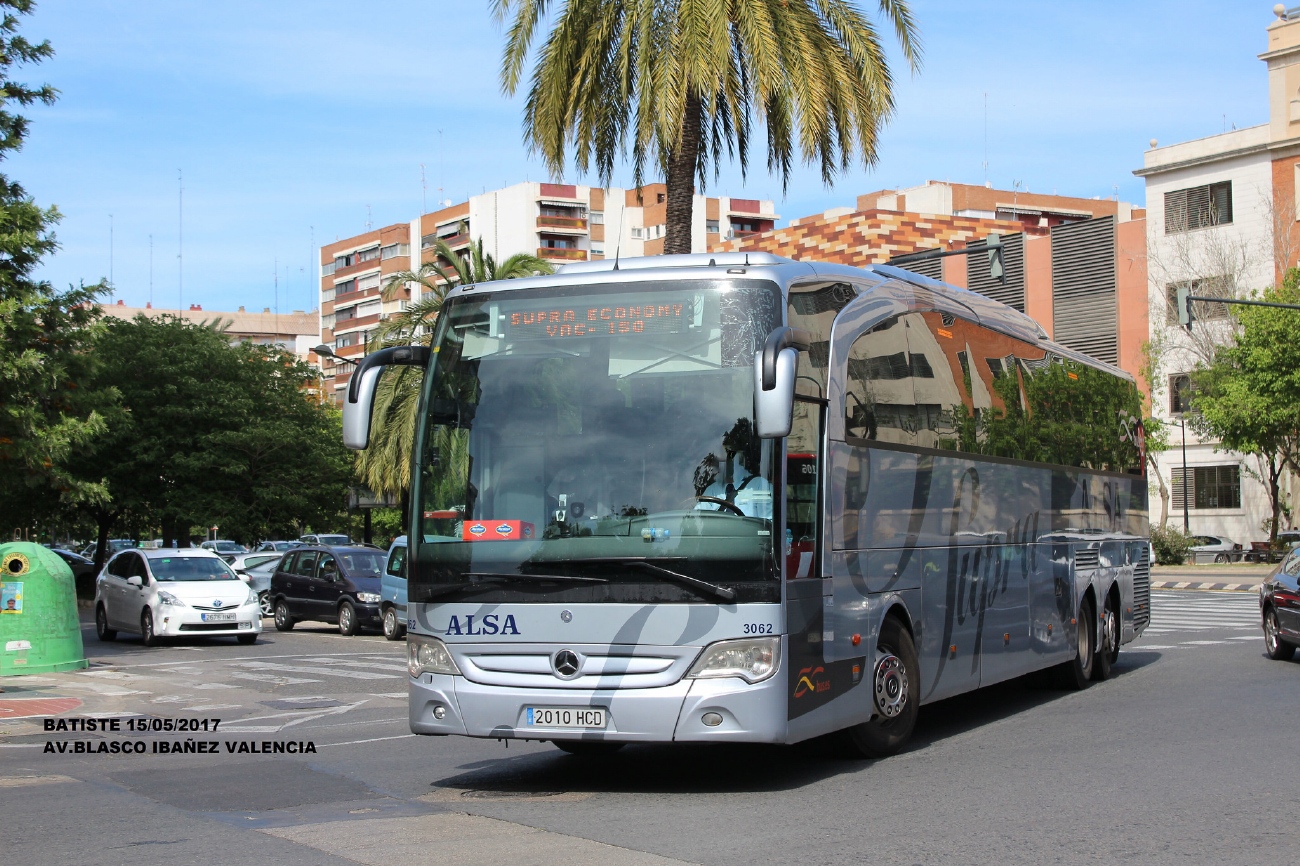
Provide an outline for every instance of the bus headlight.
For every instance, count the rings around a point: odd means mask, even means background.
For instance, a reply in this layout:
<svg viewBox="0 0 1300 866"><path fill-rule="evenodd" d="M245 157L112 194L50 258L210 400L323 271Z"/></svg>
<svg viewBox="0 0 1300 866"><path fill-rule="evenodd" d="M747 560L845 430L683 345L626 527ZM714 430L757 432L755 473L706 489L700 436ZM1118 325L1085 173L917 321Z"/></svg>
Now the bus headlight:
<svg viewBox="0 0 1300 866"><path fill-rule="evenodd" d="M435 638L407 634L408 671L411 677L417 678L423 673L462 675L443 642Z"/></svg>
<svg viewBox="0 0 1300 866"><path fill-rule="evenodd" d="M687 678L739 677L752 684L760 682L772 676L780 665L781 637L767 637L720 641L706 647L687 674Z"/></svg>

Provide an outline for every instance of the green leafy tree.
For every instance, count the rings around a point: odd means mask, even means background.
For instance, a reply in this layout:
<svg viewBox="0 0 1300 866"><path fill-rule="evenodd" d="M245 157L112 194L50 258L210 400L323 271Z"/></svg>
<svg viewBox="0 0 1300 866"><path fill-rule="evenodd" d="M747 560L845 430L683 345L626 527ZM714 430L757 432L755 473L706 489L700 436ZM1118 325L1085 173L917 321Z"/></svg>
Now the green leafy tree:
<svg viewBox="0 0 1300 866"><path fill-rule="evenodd" d="M95 358L86 351L98 313L93 301L107 288L103 283L60 291L33 276L41 261L58 248L52 228L60 217L56 209L38 206L19 183L0 173L0 483L0 519L11 528L49 514L63 503L101 501L106 493L100 478L75 476L67 470L67 460L104 426L101 411L113 396L86 388ZM43 61L54 53L48 42L33 44L18 33L19 16L31 13L31 0L0 0L0 160L22 147L28 131L28 120L13 108L55 101L56 91L48 85L33 88L14 79L15 67Z"/></svg>
<svg viewBox="0 0 1300 866"><path fill-rule="evenodd" d="M316 400L310 389L317 381L311 369L280 350L254 345L233 346L217 324L197 325L176 317L106 321L94 352L102 359L91 386L120 394L120 402L106 418L106 428L78 457L76 467L87 476L104 478L109 497L84 506L98 527L98 558L102 561L104 544L115 527L139 532L160 525L164 543L187 542L191 525L219 525L224 533L244 542L287 532L308 522L325 522L342 507L350 471L348 456L342 445L338 412Z"/></svg>
<svg viewBox="0 0 1300 866"><path fill-rule="evenodd" d="M1218 440L1223 448L1257 456L1261 479L1268 489L1271 509L1270 543L1276 545L1277 530L1286 505L1281 489L1281 475L1286 468L1300 475L1300 353L1296 352L1295 335L1300 327L1300 311L1259 307L1243 307L1238 314L1241 329L1235 342L1219 348L1211 364L1193 373L1191 426L1201 434ZM1264 292L1261 299L1280 303L1300 304L1300 271L1293 269L1286 273L1282 286Z"/></svg>
<svg viewBox="0 0 1300 866"><path fill-rule="evenodd" d="M704 189L710 167L717 178L723 156L738 158L743 175L747 170L753 117L757 117L767 133L767 166L787 183L797 151L805 162L818 165L827 185L858 158L868 167L877 160L879 130L894 108L893 79L877 29L852 0L667 0L490 0L497 21L509 22L501 79L506 94L515 94L543 19L558 5L552 30L539 50L525 105L525 137L555 176L562 175L570 147L580 172L594 168L605 186L630 139L634 184L641 186L647 161L652 161L667 181L665 253L690 253L692 204L696 181ZM921 50L916 26L907 0L880 0L879 6L912 70L918 70Z"/></svg>
<svg viewBox="0 0 1300 866"><path fill-rule="evenodd" d="M514 254L499 263L483 250L483 242L480 237L463 256L440 239L435 246L433 261L422 264L419 270L395 273L385 283L385 298L391 301L406 284L416 283L425 290L407 309L389 318L375 331L380 347L429 343L446 294L454 286L554 273L552 265L539 257L525 253ZM362 482L378 495L399 497L406 509L423 371L410 367L394 367L385 371L376 391L370 446L357 457L357 470Z"/></svg>

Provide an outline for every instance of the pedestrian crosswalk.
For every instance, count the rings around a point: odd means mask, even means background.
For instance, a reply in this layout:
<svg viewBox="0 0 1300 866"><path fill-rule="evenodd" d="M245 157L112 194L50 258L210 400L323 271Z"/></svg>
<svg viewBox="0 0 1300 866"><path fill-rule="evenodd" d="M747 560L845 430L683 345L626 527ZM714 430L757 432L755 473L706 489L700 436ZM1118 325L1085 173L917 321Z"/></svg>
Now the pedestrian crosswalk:
<svg viewBox="0 0 1300 866"><path fill-rule="evenodd" d="M1260 632L1261 625L1258 595L1254 593L1198 593L1182 591L1152 591L1151 596L1151 621L1143 636L1149 637L1160 636L1169 637L1182 636L1197 637L1196 633L1214 630L1226 630L1240 632Z"/></svg>

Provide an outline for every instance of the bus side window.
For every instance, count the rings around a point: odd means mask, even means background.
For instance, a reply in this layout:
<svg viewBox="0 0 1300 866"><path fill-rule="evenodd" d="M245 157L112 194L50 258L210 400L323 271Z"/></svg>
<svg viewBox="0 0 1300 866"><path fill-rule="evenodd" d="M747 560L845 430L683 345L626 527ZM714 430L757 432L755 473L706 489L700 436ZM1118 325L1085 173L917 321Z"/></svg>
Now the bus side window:
<svg viewBox="0 0 1300 866"><path fill-rule="evenodd" d="M917 407L913 381L919 369L924 369L924 358L913 356L909 349L905 316L888 319L859 336L850 347L846 368L844 408L846 439L916 445Z"/></svg>

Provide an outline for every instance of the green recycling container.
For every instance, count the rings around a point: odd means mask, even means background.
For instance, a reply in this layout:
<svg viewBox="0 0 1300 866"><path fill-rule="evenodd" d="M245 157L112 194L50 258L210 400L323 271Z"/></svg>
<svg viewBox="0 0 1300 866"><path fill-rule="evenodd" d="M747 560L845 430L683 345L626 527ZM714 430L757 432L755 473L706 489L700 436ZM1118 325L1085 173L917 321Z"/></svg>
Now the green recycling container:
<svg viewBox="0 0 1300 866"><path fill-rule="evenodd" d="M46 548L26 542L0 544L0 676L44 673L87 668L78 615L74 577L68 565Z"/></svg>

